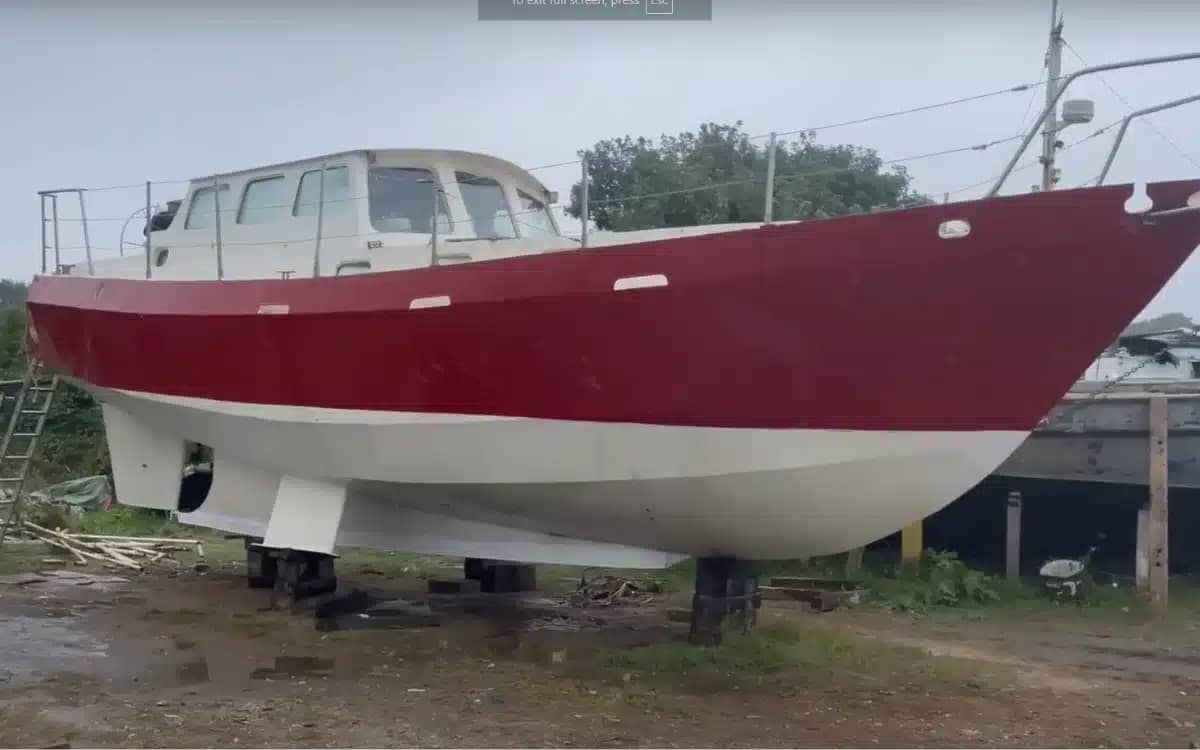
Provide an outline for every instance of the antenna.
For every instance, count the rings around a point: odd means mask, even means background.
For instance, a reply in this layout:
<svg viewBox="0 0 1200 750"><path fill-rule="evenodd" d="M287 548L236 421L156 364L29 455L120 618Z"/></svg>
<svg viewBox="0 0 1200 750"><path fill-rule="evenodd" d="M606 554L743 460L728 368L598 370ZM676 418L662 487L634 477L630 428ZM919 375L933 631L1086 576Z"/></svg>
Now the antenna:
<svg viewBox="0 0 1200 750"><path fill-rule="evenodd" d="M1054 107L1058 94L1058 80L1060 76L1063 44L1062 35L1062 21L1058 11L1058 0L1051 0L1051 26L1046 56L1047 80L1045 91L1047 107ZM1055 172L1056 135L1058 128L1057 117L1051 115L1044 124L1042 155L1040 159L1042 166L1042 190L1051 190L1057 179Z"/></svg>
<svg viewBox="0 0 1200 750"><path fill-rule="evenodd" d="M1094 102L1086 99L1068 100L1063 103L1061 120L1055 115L1055 106L1061 90L1060 83L1063 44L1063 18L1059 11L1059 0L1051 0L1051 23L1049 43L1046 55L1047 81L1045 89L1046 107L1051 112L1044 125L1042 155L1039 160L1042 165L1041 190L1053 190L1061 175L1061 171L1055 167L1056 152L1063 145L1058 139L1058 133L1070 125L1088 123L1094 118Z"/></svg>

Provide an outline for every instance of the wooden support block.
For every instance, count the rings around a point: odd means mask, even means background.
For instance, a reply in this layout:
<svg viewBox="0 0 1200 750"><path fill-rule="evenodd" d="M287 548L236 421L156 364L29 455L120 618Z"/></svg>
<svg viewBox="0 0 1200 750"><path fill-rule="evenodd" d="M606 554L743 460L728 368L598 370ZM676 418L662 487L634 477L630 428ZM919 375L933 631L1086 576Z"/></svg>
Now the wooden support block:
<svg viewBox="0 0 1200 750"><path fill-rule="evenodd" d="M758 592L758 581L753 564L746 560L724 557L702 557L697 559L695 593L693 597L689 641L698 645L719 645L730 632L750 632L757 619L757 610L762 602Z"/></svg>
<svg viewBox="0 0 1200 750"><path fill-rule="evenodd" d="M845 576L848 578L855 578L860 574L862 567L865 547L858 547L848 552L845 567Z"/></svg>
<svg viewBox="0 0 1200 750"><path fill-rule="evenodd" d="M901 563L904 568L915 571L919 564L923 548L923 521L919 521L904 527L901 532Z"/></svg>
<svg viewBox="0 0 1200 750"><path fill-rule="evenodd" d="M770 585L776 587L802 589L816 589L832 591L848 591L862 588L862 581L855 579L845 578L841 579L787 576L776 576L769 579Z"/></svg>
<svg viewBox="0 0 1200 750"><path fill-rule="evenodd" d="M481 581L473 579L432 579L427 580L427 593L438 595L449 595L478 594L481 590Z"/></svg>
<svg viewBox="0 0 1200 750"><path fill-rule="evenodd" d="M814 611L823 612L831 611L844 604L859 604L866 600L869 594L868 590L860 588L844 590L838 590L827 588L803 588L772 586L762 586L758 589L763 601L796 601L809 604Z"/></svg>
<svg viewBox="0 0 1200 750"><path fill-rule="evenodd" d="M1006 578L1010 581L1018 581L1020 576L1020 542L1022 507L1023 500L1020 491L1010 491L1007 500L1006 556Z"/></svg>
<svg viewBox="0 0 1200 750"><path fill-rule="evenodd" d="M1149 508L1147 528L1148 533L1149 585L1152 609L1158 615L1165 613L1168 603L1168 431L1168 401L1164 395L1154 395L1149 400L1150 449L1149 454Z"/></svg>
<svg viewBox="0 0 1200 750"><path fill-rule="evenodd" d="M668 621L678 623L690 623L692 615L692 611L690 609L680 608L670 608L666 613Z"/></svg>

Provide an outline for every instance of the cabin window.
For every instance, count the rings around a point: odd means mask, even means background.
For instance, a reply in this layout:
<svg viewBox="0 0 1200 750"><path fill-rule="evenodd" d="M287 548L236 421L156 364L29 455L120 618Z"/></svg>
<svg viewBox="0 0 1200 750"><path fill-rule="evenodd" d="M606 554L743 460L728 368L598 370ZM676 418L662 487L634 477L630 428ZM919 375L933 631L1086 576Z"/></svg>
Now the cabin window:
<svg viewBox="0 0 1200 750"><path fill-rule="evenodd" d="M519 189L517 193L521 205L517 221L534 232L540 232L558 235L546 205Z"/></svg>
<svg viewBox="0 0 1200 750"><path fill-rule="evenodd" d="M215 210L214 191L212 185L196 189L193 193L189 208L188 216L185 225L185 229L198 229L211 228L215 226ZM221 184L222 192L228 192L228 184ZM222 213L227 212L228 207L222 207Z"/></svg>
<svg viewBox="0 0 1200 750"><path fill-rule="evenodd" d="M485 238L511 238L516 236L515 226L507 205L502 187L495 179L456 171L456 179L460 193L476 237Z"/></svg>
<svg viewBox="0 0 1200 750"><path fill-rule="evenodd" d="M369 170L369 212L372 225L379 232L390 232L432 233L432 221L435 190L435 180L432 172L426 169L395 167L374 167ZM438 191L438 233L452 233L452 228L448 213L445 194Z"/></svg>
<svg viewBox="0 0 1200 750"><path fill-rule="evenodd" d="M237 219L238 224L258 224L279 220L286 215L285 181L283 175L251 181L246 185Z"/></svg>
<svg viewBox="0 0 1200 750"><path fill-rule="evenodd" d="M349 180L348 169L344 166L325 168L323 216L327 216L340 214L349 211ZM317 216L321 193L320 169L305 172L301 178L293 210L293 216Z"/></svg>

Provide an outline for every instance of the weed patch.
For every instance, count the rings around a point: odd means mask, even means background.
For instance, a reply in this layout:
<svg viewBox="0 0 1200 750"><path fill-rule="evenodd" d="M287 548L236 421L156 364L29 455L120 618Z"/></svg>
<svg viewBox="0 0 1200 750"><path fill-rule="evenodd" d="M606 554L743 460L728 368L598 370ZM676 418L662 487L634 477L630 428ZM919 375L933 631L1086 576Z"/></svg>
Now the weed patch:
<svg viewBox="0 0 1200 750"><path fill-rule="evenodd" d="M936 672L941 667L916 650L893 646L821 627L808 627L790 620L762 623L748 634L731 636L720 646L697 646L678 640L639 646L608 654L604 665L610 675L693 688L713 688L749 684L758 685L774 682L799 684L830 681L838 676L870 680L882 673Z"/></svg>
<svg viewBox="0 0 1200 750"><path fill-rule="evenodd" d="M76 525L78 531L83 533L125 536L184 536L187 529L171 520L168 512L164 511L128 506L114 505L107 509L90 511L83 514Z"/></svg>
<svg viewBox="0 0 1200 750"><path fill-rule="evenodd" d="M981 571L970 568L952 552L927 551L922 557L915 573L907 575L896 567L882 575L870 576L870 583L878 603L883 609L916 613L921 613L936 607L969 607L989 604L1000 601L1003 585L999 579Z"/></svg>

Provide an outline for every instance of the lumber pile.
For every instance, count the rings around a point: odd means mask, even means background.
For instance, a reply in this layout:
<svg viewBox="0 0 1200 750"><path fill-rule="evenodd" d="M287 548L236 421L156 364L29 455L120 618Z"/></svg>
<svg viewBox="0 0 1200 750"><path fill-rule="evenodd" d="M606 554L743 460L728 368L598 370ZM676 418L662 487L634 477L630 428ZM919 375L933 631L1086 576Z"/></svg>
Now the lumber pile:
<svg viewBox="0 0 1200 750"><path fill-rule="evenodd" d="M172 565L177 567L179 563L172 553L179 551L193 551L202 558L204 554L202 541L193 539L121 536L75 533L60 529L48 529L25 519L23 525L25 533L51 546L68 552L81 564L92 561L140 572L153 565Z"/></svg>
<svg viewBox="0 0 1200 750"><path fill-rule="evenodd" d="M763 600L786 601L790 600L808 603L815 612L829 612L843 605L858 605L867 599L869 592L860 581L848 579L793 577L772 577L769 585L759 586L759 592Z"/></svg>
<svg viewBox="0 0 1200 750"><path fill-rule="evenodd" d="M581 607L608 606L624 603L646 604L653 600L653 594L659 592L659 587L651 582L641 582L614 576L599 576L590 580L581 579L576 591L570 598L570 604Z"/></svg>

